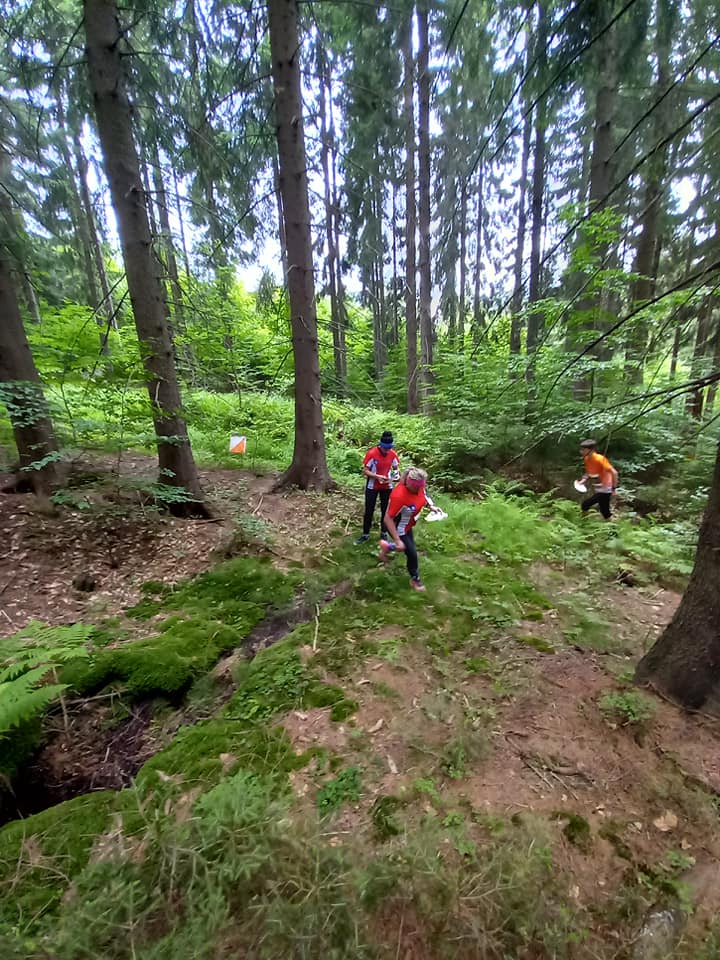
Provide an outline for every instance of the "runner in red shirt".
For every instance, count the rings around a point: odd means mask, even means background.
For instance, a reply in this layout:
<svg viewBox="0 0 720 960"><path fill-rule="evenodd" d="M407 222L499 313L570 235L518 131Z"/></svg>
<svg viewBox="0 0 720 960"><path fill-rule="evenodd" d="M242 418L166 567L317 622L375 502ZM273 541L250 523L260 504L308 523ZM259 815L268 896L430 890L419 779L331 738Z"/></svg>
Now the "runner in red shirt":
<svg viewBox="0 0 720 960"><path fill-rule="evenodd" d="M363 472L366 478L365 497L365 509L362 535L355 540L355 545L368 541L376 502L379 496L381 508L380 525L381 536L386 533L384 519L391 491L400 474L400 465L398 456L393 447L393 435L389 430L382 433L379 444L366 452L363 462Z"/></svg>
<svg viewBox="0 0 720 960"><path fill-rule="evenodd" d="M380 541L380 555L383 560L388 560L396 550L405 553L411 588L423 592L425 588L420 578L417 549L414 541L413 528L423 508L428 505L432 511L439 511L426 494L426 485L427 475L425 471L417 468L409 468L404 472L400 482L391 493L385 523L392 542Z"/></svg>

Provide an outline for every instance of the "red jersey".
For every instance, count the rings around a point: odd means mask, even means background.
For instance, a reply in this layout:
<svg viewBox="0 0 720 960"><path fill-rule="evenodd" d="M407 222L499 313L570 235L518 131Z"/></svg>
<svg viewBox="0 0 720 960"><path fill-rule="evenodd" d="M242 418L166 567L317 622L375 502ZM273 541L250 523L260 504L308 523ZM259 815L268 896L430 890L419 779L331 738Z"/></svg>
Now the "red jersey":
<svg viewBox="0 0 720 960"><path fill-rule="evenodd" d="M367 451L362 464L372 472L381 474L387 477L391 470L399 472L399 459L397 453L392 449L385 451L381 447L376 446ZM387 490L392 489L393 485L390 481L367 477L367 489Z"/></svg>
<svg viewBox="0 0 720 960"><path fill-rule="evenodd" d="M425 506L429 505L424 488L416 492L412 492L401 482L392 492L389 501L387 512L397 527L398 535L402 536L410 531L414 525L420 513Z"/></svg>

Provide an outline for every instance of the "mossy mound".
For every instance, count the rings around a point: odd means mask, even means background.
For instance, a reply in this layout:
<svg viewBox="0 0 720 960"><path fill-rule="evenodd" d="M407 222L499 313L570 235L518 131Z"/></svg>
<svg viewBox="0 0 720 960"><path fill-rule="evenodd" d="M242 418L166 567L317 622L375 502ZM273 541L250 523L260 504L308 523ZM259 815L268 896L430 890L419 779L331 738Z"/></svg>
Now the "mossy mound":
<svg viewBox="0 0 720 960"><path fill-rule="evenodd" d="M128 610L128 615L140 620L149 619L163 610L184 610L188 615L218 620L240 629L244 624L248 604L260 606L263 610L277 609L291 602L301 576L277 570L267 558L237 557L202 575L173 587L150 581L145 592L155 593L157 597L147 597Z"/></svg>
<svg viewBox="0 0 720 960"><path fill-rule="evenodd" d="M245 622L243 628L230 627L214 620L171 618L162 624L160 634L149 638L127 642L113 649L105 649L96 653L91 662L71 663L63 670L62 679L79 694L89 694L113 682L123 683L132 699L159 696L173 697L185 691L196 678L209 670L222 654L240 645L245 635L263 617L263 609L255 604L245 604Z"/></svg>
<svg viewBox="0 0 720 960"><path fill-rule="evenodd" d="M253 723L265 722L275 715L298 707L331 707L331 717L335 720L344 719L357 709L357 703L345 697L342 689L319 681L303 662L293 642L285 641L263 651L252 661L241 665L236 674L237 690L225 708L225 716L241 721Z"/></svg>
<svg viewBox="0 0 720 960"><path fill-rule="evenodd" d="M13 822L0 830L0 930L6 923L9 929L36 922L59 902L74 874L85 865L96 837L105 830L120 795L110 791L102 791L75 798L23 820Z"/></svg>
<svg viewBox="0 0 720 960"><path fill-rule="evenodd" d="M227 718L219 718L181 729L168 747L149 760L138 773L136 783L141 795L173 781L179 790L186 790L197 783L207 790L228 775L242 769L255 774L273 777L280 785L290 771L304 765L305 760L296 754L283 727L267 727L237 722Z"/></svg>

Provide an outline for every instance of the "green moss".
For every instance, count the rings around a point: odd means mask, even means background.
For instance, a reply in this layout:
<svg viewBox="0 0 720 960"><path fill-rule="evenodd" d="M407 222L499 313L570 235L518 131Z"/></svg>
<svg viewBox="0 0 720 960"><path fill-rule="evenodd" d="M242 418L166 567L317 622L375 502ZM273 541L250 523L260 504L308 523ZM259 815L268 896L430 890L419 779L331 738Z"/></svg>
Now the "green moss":
<svg viewBox="0 0 720 960"><path fill-rule="evenodd" d="M580 815L569 811L553 811L552 818L559 820L564 820L563 834L569 842L585 853L589 852L592 845L592 837L590 825L586 819Z"/></svg>
<svg viewBox="0 0 720 960"><path fill-rule="evenodd" d="M335 703L331 710L330 717L332 721L340 722L346 719L356 712L359 706L356 700L349 698L344 698Z"/></svg>
<svg viewBox="0 0 720 960"><path fill-rule="evenodd" d="M601 826L598 832L600 836L608 841L612 846L619 857L630 862L633 862L633 857L632 850L622 838L622 834L625 828L623 824L615 820L609 820Z"/></svg>
<svg viewBox="0 0 720 960"><path fill-rule="evenodd" d="M487 657L471 657L463 661L468 672L472 674L477 674L490 672L492 668L492 663Z"/></svg>
<svg viewBox="0 0 720 960"><path fill-rule="evenodd" d="M235 675L237 690L223 711L228 718L256 723L265 722L276 714L301 706L306 695L315 682L303 663L296 649L287 643L279 643L262 651L250 662L241 664Z"/></svg>
<svg viewBox="0 0 720 960"><path fill-rule="evenodd" d="M544 620L544 613L540 610L530 610L524 612L524 619L528 621L534 621L539 622Z"/></svg>
<svg viewBox="0 0 720 960"><path fill-rule="evenodd" d="M226 718L199 723L194 726L182 728L168 747L149 760L138 773L136 783L141 793L153 789L174 780L180 789L187 789L188 784L199 783L208 788L229 774L241 769L260 775L276 777L280 783L284 781L288 772L304 765L311 758L296 755L284 729L280 727L269 728L242 723Z"/></svg>
<svg viewBox="0 0 720 960"><path fill-rule="evenodd" d="M516 642L530 646L541 652L548 653L554 653L555 651L554 647L548 642L542 638L531 635L522 635L515 637Z"/></svg>
<svg viewBox="0 0 720 960"><path fill-rule="evenodd" d="M137 619L148 619L162 610L181 610L196 616L216 619L240 629L245 624L247 604L259 606L264 613L268 608L278 608L290 602L300 579L298 575L277 570L267 558L237 557L198 577L178 585L159 600L145 599L126 612Z"/></svg>
<svg viewBox="0 0 720 960"><path fill-rule="evenodd" d="M303 705L310 707L331 707L330 719L336 722L341 722L357 711L359 705L356 700L346 697L342 689L334 685L318 683L312 685L303 697Z"/></svg>
<svg viewBox="0 0 720 960"><path fill-rule="evenodd" d="M182 692L198 677L209 670L222 654L240 645L245 634L263 615L262 609L255 604L246 604L244 629L240 630L209 620L189 620L173 617L163 623L159 635L145 639L128 642L114 649L99 651L88 664L70 664L62 671L61 679L80 693L88 693L116 681L124 684L131 698L143 698L156 695L172 696Z"/></svg>
<svg viewBox="0 0 720 960"><path fill-rule="evenodd" d="M375 696L395 702L399 702L402 698L400 693L390 685L383 681L371 681L370 688Z"/></svg>
<svg viewBox="0 0 720 960"><path fill-rule="evenodd" d="M255 723L265 722L277 714L301 707L331 707L331 719L338 721L345 719L358 709L357 702L346 697L342 688L320 682L306 667L294 645L286 641L277 644L260 652L252 661L241 665L236 672L237 690L225 708L225 715L234 719Z"/></svg>
<svg viewBox="0 0 720 960"><path fill-rule="evenodd" d="M154 580L149 580L141 585L141 592L146 596L162 597L167 596L172 590L172 586L162 581Z"/></svg>
<svg viewBox="0 0 720 960"><path fill-rule="evenodd" d="M84 867L95 838L106 829L112 811L118 801L118 793L102 791L75 798L21 821L14 821L0 830L0 925L28 927L57 904L75 875Z"/></svg>

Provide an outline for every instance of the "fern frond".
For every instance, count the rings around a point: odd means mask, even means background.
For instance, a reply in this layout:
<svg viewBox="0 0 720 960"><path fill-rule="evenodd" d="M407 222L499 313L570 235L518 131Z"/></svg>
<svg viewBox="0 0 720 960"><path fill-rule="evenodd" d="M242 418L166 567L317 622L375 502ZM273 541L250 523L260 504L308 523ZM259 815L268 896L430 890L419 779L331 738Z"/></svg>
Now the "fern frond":
<svg viewBox="0 0 720 960"><path fill-rule="evenodd" d="M0 684L0 737L19 725L31 719L41 712L52 702L57 699L66 688L65 684L51 684L35 689L31 689L31 684L26 683L26 678L31 675L27 674L16 680Z"/></svg>
<svg viewBox="0 0 720 960"><path fill-rule="evenodd" d="M35 717L62 694L67 685L54 683L42 685L45 678L61 663L91 656L87 645L94 628L81 623L64 626L51 626L35 621L13 636L0 641L0 738L14 727Z"/></svg>

